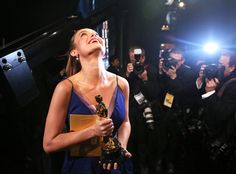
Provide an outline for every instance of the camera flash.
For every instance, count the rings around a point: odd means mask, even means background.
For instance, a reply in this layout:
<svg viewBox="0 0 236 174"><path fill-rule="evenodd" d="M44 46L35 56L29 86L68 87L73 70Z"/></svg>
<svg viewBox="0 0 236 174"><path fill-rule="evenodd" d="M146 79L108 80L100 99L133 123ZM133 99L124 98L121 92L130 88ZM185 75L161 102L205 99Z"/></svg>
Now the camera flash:
<svg viewBox="0 0 236 174"><path fill-rule="evenodd" d="M134 53L135 55L139 55L143 52L142 51L139 47L138 49L134 49Z"/></svg>

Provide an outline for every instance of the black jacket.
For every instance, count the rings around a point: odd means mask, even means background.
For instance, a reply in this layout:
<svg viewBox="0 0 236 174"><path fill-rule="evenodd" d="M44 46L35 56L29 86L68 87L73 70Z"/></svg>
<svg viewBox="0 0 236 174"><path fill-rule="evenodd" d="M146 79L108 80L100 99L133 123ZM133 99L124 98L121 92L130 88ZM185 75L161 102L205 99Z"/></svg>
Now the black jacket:
<svg viewBox="0 0 236 174"><path fill-rule="evenodd" d="M161 75L159 75L158 82L159 80L158 85L159 83L161 89L160 96L160 102L163 104L165 99L166 94L167 92L174 96L174 100L171 108L167 108L167 107L163 105L163 108L166 109L171 110L174 112L184 111L187 108L191 108L195 107L195 103L200 99L197 88L196 87L196 77L194 71L189 67L185 65L183 65L178 69L177 70L177 76L174 80L169 77L164 73Z"/></svg>
<svg viewBox="0 0 236 174"><path fill-rule="evenodd" d="M234 115L236 112L236 81L233 81L230 83L225 87L224 86L229 80L236 77L235 75L232 75L225 78L220 82L219 86L214 94L204 99L203 100L203 104L207 111L205 115L207 124L213 133L214 134L220 135L227 134L231 134L233 130L234 132L235 127L232 125L235 125L235 121ZM225 88L221 96L219 96L219 92L223 87ZM229 127L231 127L232 130L229 130Z"/></svg>

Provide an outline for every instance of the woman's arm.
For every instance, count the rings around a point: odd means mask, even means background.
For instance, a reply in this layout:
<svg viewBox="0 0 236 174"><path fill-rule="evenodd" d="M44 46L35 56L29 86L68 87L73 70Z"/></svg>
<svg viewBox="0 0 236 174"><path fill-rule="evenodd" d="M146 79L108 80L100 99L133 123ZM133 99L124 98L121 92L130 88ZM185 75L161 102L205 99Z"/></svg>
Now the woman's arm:
<svg viewBox="0 0 236 174"><path fill-rule="evenodd" d="M65 125L65 121L67 114L68 107L70 100L71 92L72 88L71 84L68 80L64 80L57 85L53 94L48 113L45 126L43 141L43 147L46 153L48 153L64 149L72 146L82 142L91 138L95 136L102 136L110 134L113 130L113 124L111 119L106 119L96 122L96 124L85 129L80 131L70 132L62 132Z"/></svg>
<svg viewBox="0 0 236 174"><path fill-rule="evenodd" d="M129 85L127 80L121 77L119 77L119 84L124 94L125 100L125 118L123 122L118 130L118 138L122 146L122 147L126 149L128 142L131 130L131 127L129 117Z"/></svg>

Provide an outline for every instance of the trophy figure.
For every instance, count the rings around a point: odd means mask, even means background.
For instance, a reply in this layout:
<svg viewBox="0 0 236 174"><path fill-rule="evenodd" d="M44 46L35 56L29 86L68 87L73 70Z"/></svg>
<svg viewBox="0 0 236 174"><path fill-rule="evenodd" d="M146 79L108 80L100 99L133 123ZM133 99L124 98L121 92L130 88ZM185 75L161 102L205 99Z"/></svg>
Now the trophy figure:
<svg viewBox="0 0 236 174"><path fill-rule="evenodd" d="M125 157L125 150L122 148L120 143L116 137L114 137L111 133L111 135L103 137L101 149L102 153L100 157L101 163L113 163L117 162L118 163L122 161ZM101 95L97 95L96 97L95 95L96 102L98 103L96 106L96 112L99 117L103 118L107 118L108 116L108 111L103 101L103 99Z"/></svg>

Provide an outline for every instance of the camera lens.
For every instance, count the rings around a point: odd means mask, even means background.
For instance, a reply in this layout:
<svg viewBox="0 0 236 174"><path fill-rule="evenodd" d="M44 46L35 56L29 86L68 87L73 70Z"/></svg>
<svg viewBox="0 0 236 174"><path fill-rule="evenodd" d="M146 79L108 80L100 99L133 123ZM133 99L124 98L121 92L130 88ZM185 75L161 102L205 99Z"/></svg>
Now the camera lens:
<svg viewBox="0 0 236 174"><path fill-rule="evenodd" d="M154 122L154 118L153 116L151 107L149 102L146 100L144 103L144 110L143 115L145 119L145 121L147 125L148 129L153 130L155 129Z"/></svg>
<svg viewBox="0 0 236 174"><path fill-rule="evenodd" d="M214 78L218 78L219 80L222 79L224 71L224 66L219 66L216 64L209 64L211 65L206 65L205 70L204 68L203 74L205 77L205 78L209 79L209 80Z"/></svg>
<svg viewBox="0 0 236 174"><path fill-rule="evenodd" d="M176 67L177 63L177 59L176 61L175 59L171 57L166 57L168 58L164 58L164 63L163 61L164 67L168 69L172 66Z"/></svg>
<svg viewBox="0 0 236 174"><path fill-rule="evenodd" d="M134 73L138 75L143 73L144 72L144 68L142 64L140 62L136 62L134 66Z"/></svg>

